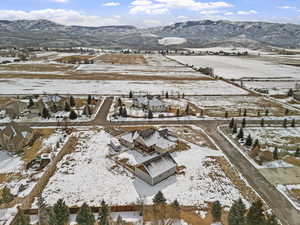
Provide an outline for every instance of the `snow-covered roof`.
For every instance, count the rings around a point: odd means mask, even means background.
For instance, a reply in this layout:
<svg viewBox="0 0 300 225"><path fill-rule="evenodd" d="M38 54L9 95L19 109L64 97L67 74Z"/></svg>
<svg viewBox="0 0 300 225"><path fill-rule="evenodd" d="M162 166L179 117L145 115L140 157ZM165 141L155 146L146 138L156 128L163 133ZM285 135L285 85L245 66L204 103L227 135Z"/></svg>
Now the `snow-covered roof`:
<svg viewBox="0 0 300 225"><path fill-rule="evenodd" d="M160 100L156 98L152 98L154 99L149 100L149 106L155 107L159 107L163 105L163 102Z"/></svg>
<svg viewBox="0 0 300 225"><path fill-rule="evenodd" d="M49 102L59 102L62 98L60 96L56 95L46 95L48 96L43 96L41 97L42 101L46 103Z"/></svg>
<svg viewBox="0 0 300 225"><path fill-rule="evenodd" d="M150 177L151 176L153 178L158 176L163 173L173 168L177 165L175 161L170 154L167 153L167 154L157 156L153 158L142 163L141 164L146 170Z"/></svg>

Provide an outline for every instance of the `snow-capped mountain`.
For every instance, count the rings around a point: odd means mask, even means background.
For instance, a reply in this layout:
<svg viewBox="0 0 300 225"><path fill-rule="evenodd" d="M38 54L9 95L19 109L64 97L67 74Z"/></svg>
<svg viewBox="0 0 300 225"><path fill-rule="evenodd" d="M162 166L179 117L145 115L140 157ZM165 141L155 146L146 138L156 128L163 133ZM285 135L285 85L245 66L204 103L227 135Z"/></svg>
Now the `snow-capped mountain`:
<svg viewBox="0 0 300 225"><path fill-rule="evenodd" d="M0 20L0 46L36 46L59 47L84 46L107 47L160 48L166 46L160 44L162 39L166 38L187 40L178 43L177 47L187 47L228 46L239 46L255 48L269 46L288 47L295 48L300 47L300 25L292 24L284 24L260 22L234 22L221 20L217 21L206 20L200 21L191 21L180 23L176 23L169 26L142 29L131 26L107 26L99 27L65 26L46 20L20 20L14 21Z"/></svg>

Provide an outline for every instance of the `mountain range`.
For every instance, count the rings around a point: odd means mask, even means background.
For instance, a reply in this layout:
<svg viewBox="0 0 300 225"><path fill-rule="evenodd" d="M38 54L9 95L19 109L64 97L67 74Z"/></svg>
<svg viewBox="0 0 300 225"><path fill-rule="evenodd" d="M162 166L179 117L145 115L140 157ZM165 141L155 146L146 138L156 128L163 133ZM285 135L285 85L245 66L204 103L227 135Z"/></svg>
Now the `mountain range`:
<svg viewBox="0 0 300 225"><path fill-rule="evenodd" d="M164 47L189 48L222 46L227 47L231 46L236 47L245 47L252 48L273 47L296 48L300 48L300 25L294 24L273 23L261 22L235 22L223 20L215 21L208 20L192 21L177 23L167 26L148 28L138 28L134 26L108 26L96 27L74 26L66 26L46 20L18 20L14 21L0 20L0 47L9 46L26 47L30 46L57 47L74 47L79 46L83 47L124 48L156 49ZM181 40L177 43L173 38ZM161 39L166 39L162 45ZM173 41L167 42L170 37Z"/></svg>

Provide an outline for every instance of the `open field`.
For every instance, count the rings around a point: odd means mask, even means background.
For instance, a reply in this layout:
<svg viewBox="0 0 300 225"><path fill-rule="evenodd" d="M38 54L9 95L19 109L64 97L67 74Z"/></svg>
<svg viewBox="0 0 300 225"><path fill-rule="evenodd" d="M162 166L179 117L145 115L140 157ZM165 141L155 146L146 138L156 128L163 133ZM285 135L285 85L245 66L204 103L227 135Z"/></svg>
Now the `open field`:
<svg viewBox="0 0 300 225"><path fill-rule="evenodd" d="M188 96L184 98L190 102L196 105L200 109L204 110L204 115L211 117L224 117L227 110L228 114L228 117L240 117L244 116L244 110L248 110L247 111L246 117L260 117L265 116L266 109L270 110L269 111L268 116L275 116L279 117L281 116L285 116L285 109L282 104L272 101L264 97L250 96L193 96ZM295 111L291 111L289 115L299 115L299 113ZM241 109L241 114L239 113Z"/></svg>
<svg viewBox="0 0 300 225"><path fill-rule="evenodd" d="M33 80L25 79L0 79L0 94L40 94L44 93L51 94L102 94L113 95L128 94L131 90L138 93L139 92L155 94L160 94L167 91L171 94L184 93L187 95L248 95L249 93L242 89L222 81L205 81L207 80L199 81L125 81L100 81L84 80L80 81L74 80L47 80L31 79Z"/></svg>
<svg viewBox="0 0 300 225"><path fill-rule="evenodd" d="M170 56L170 58L176 60L185 64L189 64L200 67L206 67L208 66L213 68L216 75L226 78L230 79L253 78L262 78L266 79L269 78L286 79L288 78L299 79L300 68L298 67L282 65L267 61L257 60L249 58L239 57L217 56Z"/></svg>

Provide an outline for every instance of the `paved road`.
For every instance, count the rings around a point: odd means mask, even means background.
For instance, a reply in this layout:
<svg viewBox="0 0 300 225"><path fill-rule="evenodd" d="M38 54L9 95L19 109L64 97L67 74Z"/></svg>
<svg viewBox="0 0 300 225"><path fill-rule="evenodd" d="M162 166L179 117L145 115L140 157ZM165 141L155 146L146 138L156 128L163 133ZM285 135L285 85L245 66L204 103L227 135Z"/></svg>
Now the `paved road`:
<svg viewBox="0 0 300 225"><path fill-rule="evenodd" d="M247 180L252 187L254 188L273 210L277 217L282 221L283 225L300 225L300 213L291 205L289 201L280 194L260 173L256 168L217 131L217 127L223 124L227 124L228 120L173 120L151 121L141 121L111 122L106 120L110 108L113 101L113 97L106 97L94 120L87 122L69 122L67 126L103 126L112 127L121 125L126 126L135 125L133 126L146 125L197 125L204 129L224 152L230 160ZM40 123L26 123L31 126L38 127L57 126L57 122L44 122ZM250 124L260 124L260 119L249 119L247 123ZM274 120L265 120L265 124L274 123ZM278 125L282 123L282 121L277 121Z"/></svg>
<svg viewBox="0 0 300 225"><path fill-rule="evenodd" d="M229 159L261 197L263 198L273 211L276 216L281 220L283 224L288 225L300 225L300 212L295 209L290 203L273 185L269 183L253 165L236 149L232 145L229 141L222 136L218 131L217 133L217 127L212 128L211 123L208 127L202 123L202 127L216 143L223 151Z"/></svg>

